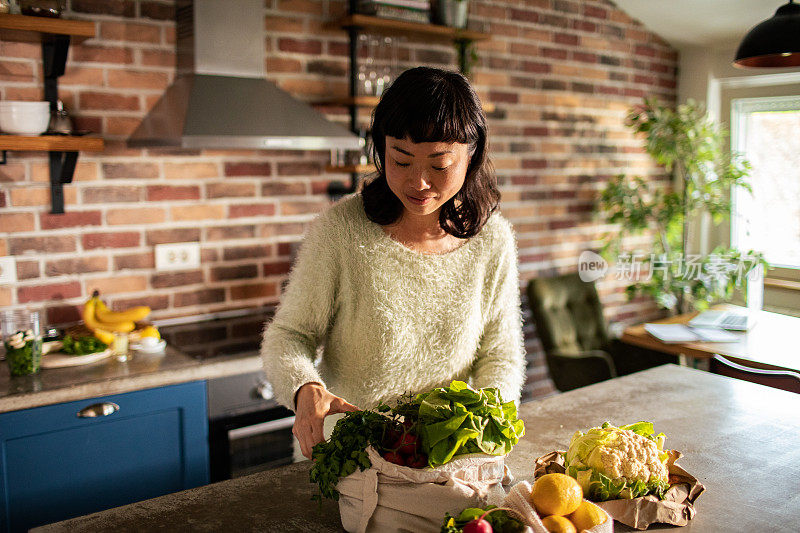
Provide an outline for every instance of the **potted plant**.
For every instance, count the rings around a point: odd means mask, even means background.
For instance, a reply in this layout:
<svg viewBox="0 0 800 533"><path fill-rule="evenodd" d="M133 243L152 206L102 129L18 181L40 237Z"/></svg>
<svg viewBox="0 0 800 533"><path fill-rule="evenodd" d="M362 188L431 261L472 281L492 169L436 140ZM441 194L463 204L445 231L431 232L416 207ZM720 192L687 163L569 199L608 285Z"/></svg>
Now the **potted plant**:
<svg viewBox="0 0 800 533"><path fill-rule="evenodd" d="M636 133L644 135L646 152L674 178L675 188L634 176L618 175L609 182L601 194L600 207L606 222L620 225L620 231L612 236L603 249L603 256L616 256L634 281L626 290L629 298L641 293L651 295L659 305L674 314L707 308L714 301L730 299L735 289L754 268L766 264L761 254L750 251L745 254L735 248L720 246L704 257L689 254L688 217L707 213L716 224L730 217L731 207L730 190L737 186L752 191L746 180L750 167L748 162L725 148L726 132L709 117L702 106L691 100L672 109L649 97L643 104L630 110L625 124ZM653 240L647 252L620 254L622 237L627 234L641 233L647 230L653 231ZM647 276L641 280L640 271Z"/></svg>
<svg viewBox="0 0 800 533"><path fill-rule="evenodd" d="M466 28L468 15L469 0L435 0L435 16L437 23L447 26L461 29Z"/></svg>

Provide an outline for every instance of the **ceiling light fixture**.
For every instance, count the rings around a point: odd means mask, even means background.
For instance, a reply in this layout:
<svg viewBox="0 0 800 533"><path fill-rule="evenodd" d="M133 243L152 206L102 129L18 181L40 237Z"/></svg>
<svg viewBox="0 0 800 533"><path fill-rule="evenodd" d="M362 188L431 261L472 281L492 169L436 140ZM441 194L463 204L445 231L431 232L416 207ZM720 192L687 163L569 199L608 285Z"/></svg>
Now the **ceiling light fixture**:
<svg viewBox="0 0 800 533"><path fill-rule="evenodd" d="M745 35L738 48L733 65L742 68L796 67L800 65L800 6L791 0L786 4L780 7L772 18L765 20L754 27Z"/></svg>

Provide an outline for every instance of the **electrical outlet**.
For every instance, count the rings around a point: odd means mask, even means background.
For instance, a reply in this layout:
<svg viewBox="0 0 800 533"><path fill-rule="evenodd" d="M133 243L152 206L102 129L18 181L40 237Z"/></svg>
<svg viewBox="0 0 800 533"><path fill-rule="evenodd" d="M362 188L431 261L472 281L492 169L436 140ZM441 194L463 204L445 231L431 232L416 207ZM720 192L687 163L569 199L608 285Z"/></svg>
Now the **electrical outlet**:
<svg viewBox="0 0 800 533"><path fill-rule="evenodd" d="M160 271L171 270L185 270L196 269L200 267L200 246L198 242L188 242L186 243L176 243L160 244L155 246L155 254L156 270Z"/></svg>
<svg viewBox="0 0 800 533"><path fill-rule="evenodd" d="M15 260L13 256L0 257L0 285L10 285L16 283L17 280Z"/></svg>

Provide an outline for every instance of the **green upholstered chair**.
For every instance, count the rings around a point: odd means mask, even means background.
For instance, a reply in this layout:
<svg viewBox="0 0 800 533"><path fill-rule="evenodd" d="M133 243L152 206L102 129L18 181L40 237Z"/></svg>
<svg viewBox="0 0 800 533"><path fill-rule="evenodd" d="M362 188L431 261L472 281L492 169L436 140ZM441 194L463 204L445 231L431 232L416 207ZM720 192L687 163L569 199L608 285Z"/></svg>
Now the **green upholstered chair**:
<svg viewBox="0 0 800 533"><path fill-rule="evenodd" d="M529 302L538 334L543 346L550 375L557 389L562 392L662 364L678 362L676 357L627 345L610 338L599 298L594 283L582 281L576 272L555 277L532 279L527 288Z"/></svg>

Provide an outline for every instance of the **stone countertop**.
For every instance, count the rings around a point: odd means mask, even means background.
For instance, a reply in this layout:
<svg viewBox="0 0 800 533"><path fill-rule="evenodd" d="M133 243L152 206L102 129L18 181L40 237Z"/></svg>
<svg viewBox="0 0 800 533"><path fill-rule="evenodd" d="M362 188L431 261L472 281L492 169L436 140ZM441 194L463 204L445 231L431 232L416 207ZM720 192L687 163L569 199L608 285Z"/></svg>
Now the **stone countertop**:
<svg viewBox="0 0 800 533"><path fill-rule="evenodd" d="M132 356L127 362L118 362L112 357L87 365L42 370L34 376L11 377L7 366L4 362L0 363L0 413L52 404L169 385L192 381L210 379L260 370L261 362L259 355L217 357L202 361L192 358L168 345L165 352L160 354L147 354L133 351Z"/></svg>
<svg viewBox="0 0 800 533"><path fill-rule="evenodd" d="M653 421L657 431L667 434L666 445L686 455L678 463L695 476L707 487L696 503L697 515L681 532L795 531L800 519L796 490L800 472L800 417L800 395L768 388L674 365L667 365L522 405L519 414L525 422L527 434L507 457L507 463L516 478L531 481L535 458L554 450L564 449L574 431L601 424L606 419L618 425L643 420ZM317 487L307 482L310 463L306 461L236 479L225 481L37 528L36 532L62 532L215 531L342 532L337 503L326 499L321 506L310 500ZM654 524L650 529L676 529L672 526ZM615 531L633 531L617 523Z"/></svg>

